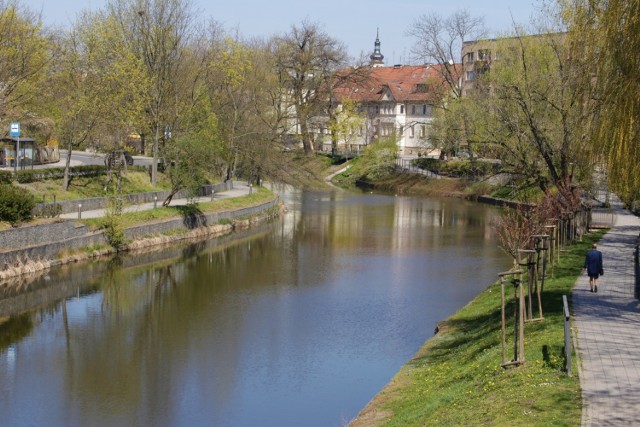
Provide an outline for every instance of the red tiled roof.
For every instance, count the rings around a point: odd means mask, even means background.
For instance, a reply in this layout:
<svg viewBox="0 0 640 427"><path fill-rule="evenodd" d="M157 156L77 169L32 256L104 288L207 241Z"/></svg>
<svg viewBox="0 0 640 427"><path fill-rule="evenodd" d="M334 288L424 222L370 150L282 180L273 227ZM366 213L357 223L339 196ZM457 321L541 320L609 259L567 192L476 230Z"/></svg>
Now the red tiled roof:
<svg viewBox="0 0 640 427"><path fill-rule="evenodd" d="M359 102L380 102L384 95L389 92L396 102L418 101L429 102L435 102L444 92L445 83L441 73L442 65L422 65L420 66L403 66L375 67L371 68L366 78L359 82L346 82L334 87L333 94L339 99L347 98ZM459 72L461 66L455 65L455 72Z"/></svg>

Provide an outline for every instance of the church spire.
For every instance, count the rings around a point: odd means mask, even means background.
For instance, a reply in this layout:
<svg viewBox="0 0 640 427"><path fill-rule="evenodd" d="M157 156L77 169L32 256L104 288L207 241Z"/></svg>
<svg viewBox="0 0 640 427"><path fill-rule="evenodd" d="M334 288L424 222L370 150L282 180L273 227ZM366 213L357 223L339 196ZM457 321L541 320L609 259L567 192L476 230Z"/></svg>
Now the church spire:
<svg viewBox="0 0 640 427"><path fill-rule="evenodd" d="M375 66L373 67L383 66L384 64L384 54L383 56L380 50L380 46L381 44L379 38L379 29L377 29L376 39L375 42L374 47L374 51L372 55L370 55L370 65Z"/></svg>

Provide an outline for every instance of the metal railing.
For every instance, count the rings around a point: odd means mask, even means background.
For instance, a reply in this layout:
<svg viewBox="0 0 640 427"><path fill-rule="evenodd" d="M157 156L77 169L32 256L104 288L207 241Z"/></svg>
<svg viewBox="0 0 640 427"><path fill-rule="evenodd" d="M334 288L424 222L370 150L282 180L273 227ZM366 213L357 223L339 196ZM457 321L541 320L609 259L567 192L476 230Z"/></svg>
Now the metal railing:
<svg viewBox="0 0 640 427"><path fill-rule="evenodd" d="M570 377L572 374L572 361L571 357L572 349L571 343L570 320L570 314L566 295L563 295L564 329L565 352L566 358L566 367L567 373Z"/></svg>

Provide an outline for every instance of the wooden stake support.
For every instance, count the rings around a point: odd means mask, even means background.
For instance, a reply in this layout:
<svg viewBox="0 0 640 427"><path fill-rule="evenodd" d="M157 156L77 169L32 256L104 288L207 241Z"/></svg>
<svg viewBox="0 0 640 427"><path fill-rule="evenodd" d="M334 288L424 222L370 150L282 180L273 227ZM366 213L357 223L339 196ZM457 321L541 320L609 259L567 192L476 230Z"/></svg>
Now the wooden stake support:
<svg viewBox="0 0 640 427"><path fill-rule="evenodd" d="M502 367L506 367L515 365L519 365L525 362L524 349L524 326L525 308L523 287L521 283L523 270L512 270L507 272L499 273L501 288L501 309L502 351ZM511 282L514 287L514 355L511 361L506 361L506 351L507 345L506 332L505 281L505 277L511 277Z"/></svg>

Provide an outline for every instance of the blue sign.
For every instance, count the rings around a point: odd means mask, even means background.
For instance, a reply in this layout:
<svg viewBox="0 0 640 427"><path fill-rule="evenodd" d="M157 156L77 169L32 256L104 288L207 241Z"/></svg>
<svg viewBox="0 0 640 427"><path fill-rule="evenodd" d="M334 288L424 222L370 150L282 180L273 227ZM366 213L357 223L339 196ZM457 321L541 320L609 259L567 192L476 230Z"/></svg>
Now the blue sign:
<svg viewBox="0 0 640 427"><path fill-rule="evenodd" d="M20 137L20 123L15 122L10 124L10 136L13 137Z"/></svg>

